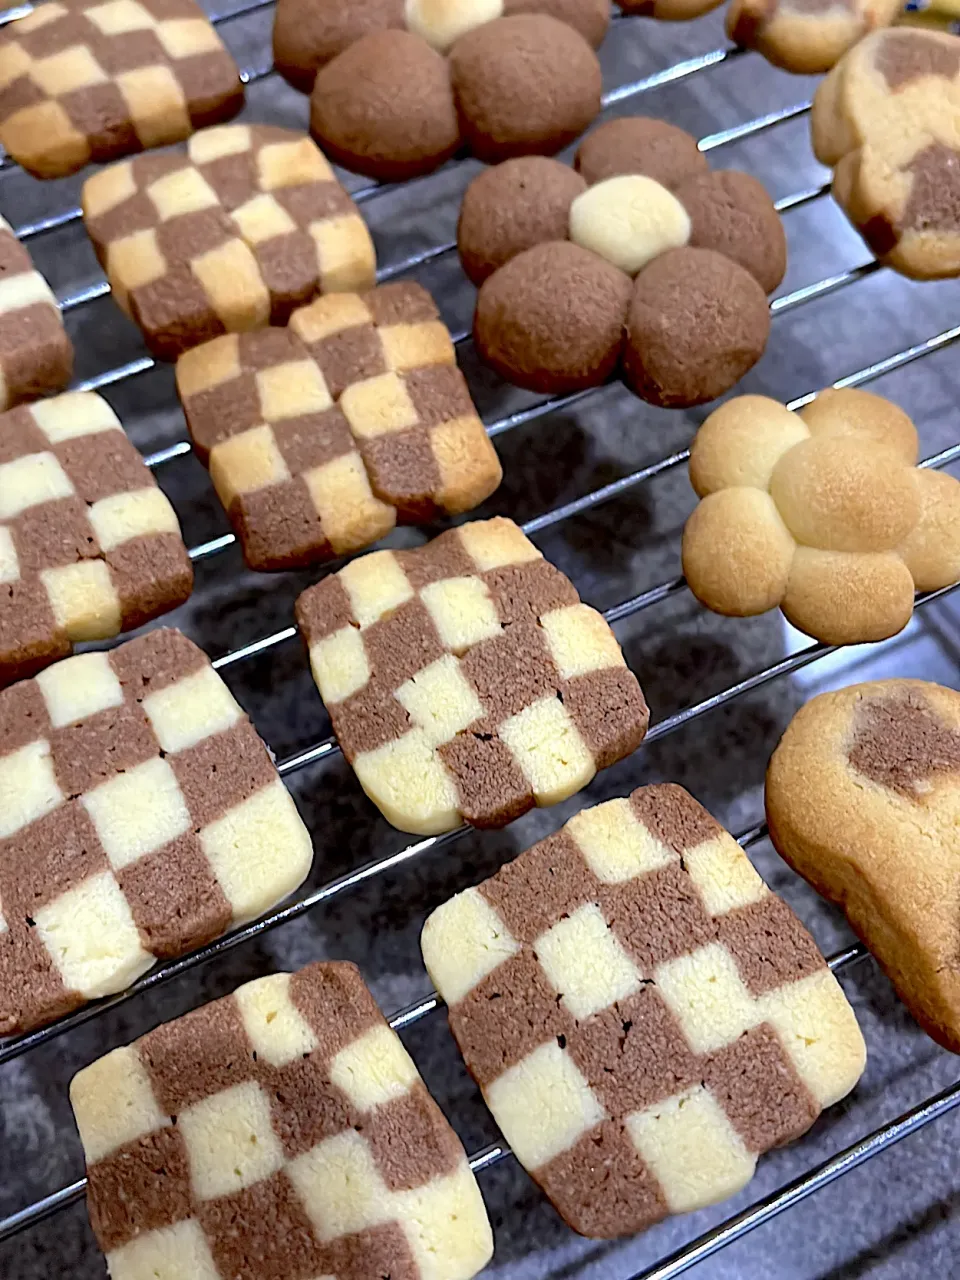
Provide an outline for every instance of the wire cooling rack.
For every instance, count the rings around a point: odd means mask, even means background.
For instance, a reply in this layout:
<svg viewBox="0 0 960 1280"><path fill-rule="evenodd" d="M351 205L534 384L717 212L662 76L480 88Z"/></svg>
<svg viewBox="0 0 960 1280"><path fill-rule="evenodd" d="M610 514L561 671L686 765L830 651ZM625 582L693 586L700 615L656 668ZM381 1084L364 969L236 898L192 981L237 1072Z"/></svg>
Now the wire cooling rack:
<svg viewBox="0 0 960 1280"><path fill-rule="evenodd" d="M348 894L392 870L460 840L463 829L417 841L311 890L257 921L175 961L159 965L123 993L88 1006L41 1030L0 1042L1 1067L146 992L150 992L237 947ZM629 1279L670 1280L960 1105L960 1081L879 1128ZM644 743L648 746L748 693L828 657L836 647L811 643L727 687L653 724ZM625 495L686 464L690 450L681 449L526 521L524 531L533 537ZM604 99L605 109L635 102L649 93L751 55L724 45L609 90ZM912 345L899 347L836 380L835 386L861 387L948 347L960 340L960 325L945 328ZM778 296L770 305L775 320L814 301L850 288L881 270L874 261L865 261ZM807 115L810 103L805 99L700 138L700 150L710 153L760 136ZM0 1221L0 1243L28 1229L83 1197L86 1185L82 1178ZM582 404L598 390L543 400L486 424L492 438ZM607 609L604 617L615 625L686 591L684 579L674 576ZM292 625L246 641L213 661L219 671L293 642L297 633ZM18 237L27 244L79 221L82 213L59 190L60 205L45 216L15 226ZM78 388L98 390L129 382L156 367L150 356L138 356L77 383ZM340 752L334 737L327 737L277 762L283 777L317 766ZM380 270L380 281L415 272L455 253L454 243L442 241ZM432 993L398 1012L390 1022L397 1031L409 1028L442 1007ZM111 292L103 279L59 298L64 314L81 310ZM776 203L784 216L828 197L830 188L822 184L791 192ZM208 561L226 551L236 539L230 532L190 547L193 561ZM479 1174L511 1155L501 1141L476 1150L469 1163ZM232 11L212 17L222 28L270 7L274 0L244 0ZM191 449L185 438L144 456L148 465L159 471ZM828 958L836 973L868 957L865 947L850 944ZM354 185L353 198L364 205L401 189L395 184ZM940 468L960 460L960 440L923 459L922 466ZM639 20L617 17L613 39L631 39L642 29ZM760 822L737 836L744 849L761 843L768 831ZM251 85L274 74L270 66L243 71L244 82ZM924 609L954 588L918 596L917 609ZM790 401L790 409L810 403L819 387ZM22 7L0 14L0 26L30 10ZM16 171L15 163L3 156L0 173ZM454 334L458 347L470 342L467 331ZM0 180L0 206L5 203Z"/></svg>

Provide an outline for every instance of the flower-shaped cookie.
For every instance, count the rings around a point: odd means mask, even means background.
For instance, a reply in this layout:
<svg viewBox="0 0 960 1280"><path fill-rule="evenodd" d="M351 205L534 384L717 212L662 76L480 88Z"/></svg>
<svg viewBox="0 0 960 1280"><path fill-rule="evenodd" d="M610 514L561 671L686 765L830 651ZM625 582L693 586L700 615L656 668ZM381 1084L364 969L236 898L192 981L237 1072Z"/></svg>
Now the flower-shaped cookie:
<svg viewBox="0 0 960 1280"><path fill-rule="evenodd" d="M574 140L594 119L601 106L601 69L594 49L603 40L610 18L610 0L349 0L278 0L274 32L276 68L297 88L312 94L311 129L330 156L349 169L383 180L401 180L433 170L465 145L488 163L523 154L552 154Z"/></svg>
<svg viewBox="0 0 960 1280"><path fill-rule="evenodd" d="M818 160L834 168L833 195L879 259L904 274L922 280L960 275L960 37L935 31L893 29L873 33L845 55L818 89L812 111L813 144Z"/></svg>
<svg viewBox="0 0 960 1280"><path fill-rule="evenodd" d="M798 74L813 74L829 71L848 50L871 31L891 25L901 10L901 0L732 0L726 19L727 34L739 45L757 50L772 64Z"/></svg>
<svg viewBox="0 0 960 1280"><path fill-rule="evenodd" d="M480 355L508 380L531 390L562 394L602 383L622 364L623 376L637 394L654 404L681 407L710 401L733 386L763 354L771 323L766 295L781 282L787 260L782 224L765 189L752 177L737 171L711 172L694 139L681 129L651 118L623 118L600 125L578 148L575 171L557 161L536 157L514 159L479 175L466 191L458 229L459 252L466 274L480 287L473 332Z"/></svg>
<svg viewBox="0 0 960 1280"><path fill-rule="evenodd" d="M903 629L912 615L915 591L936 590L960 579L960 482L945 473L917 467L918 435L908 416L886 400L861 390L826 390L798 414L765 397L747 396L729 401L703 422L691 449L690 478L702 500L688 520L683 537L683 568L690 588L703 604L721 614L750 617L779 606L792 625L827 644L856 644L888 638Z"/></svg>

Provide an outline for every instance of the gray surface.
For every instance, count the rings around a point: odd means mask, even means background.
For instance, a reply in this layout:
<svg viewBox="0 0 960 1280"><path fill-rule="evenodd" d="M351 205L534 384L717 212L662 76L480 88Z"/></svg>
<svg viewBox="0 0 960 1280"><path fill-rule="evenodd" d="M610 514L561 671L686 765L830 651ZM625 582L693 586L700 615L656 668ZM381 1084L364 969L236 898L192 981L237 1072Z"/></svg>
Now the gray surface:
<svg viewBox="0 0 960 1280"><path fill-rule="evenodd" d="M891 673L959 682L960 610L950 602L926 610L901 637L880 647L848 652L705 717L608 771L572 803L525 818L503 833L472 834L216 962L0 1069L0 1213L9 1212L81 1175L83 1163L65 1092L71 1073L109 1049L260 974L325 956L357 961L385 1010L394 1011L429 989L416 944L424 916L454 891L480 879L583 806L662 778L684 783L735 832L760 820L763 766L793 711L818 688ZM663 1224L640 1238L615 1245L579 1240L564 1227L512 1159L481 1175L498 1245L489 1274L511 1280L550 1276L621 1280L957 1078L957 1062L920 1034L870 960L842 977L868 1041L871 1059L860 1087L794 1147L765 1157L751 1186L728 1205ZM948 1117L698 1268L703 1279L775 1275L797 1280L954 1274L960 1118ZM686 445L701 414L659 413L613 387L594 394L578 411L525 426L498 440L507 479L485 510L527 519ZM960 320L956 283L916 286L885 272L777 319L769 350L743 388L792 398L944 329ZM629 661L641 679L656 720L768 665L800 643L776 614L748 622L708 616L685 593L617 627ZM678 573L678 538L694 496L679 469L537 539L591 603L604 608ZM293 599L311 575L258 576L245 571L233 550L199 566L196 594L172 619L214 656L290 623ZM812 84L772 70L751 54L629 104L679 122L700 136L805 99ZM315 885L406 843L366 804L342 759L294 775L291 787L316 840ZM228 681L279 756L326 736L329 727L297 641L228 671ZM459 190L474 167L463 166L366 205L384 265L453 235ZM106 1274L80 1205L0 1248L0 1275L11 1280L98 1280ZM415 1059L471 1151L496 1134L454 1051L442 1013L416 1025L406 1037ZM636 22L615 29L603 50L609 87L724 43L718 14L683 28ZM955 353L949 348L874 385L914 414L926 454L957 440ZM787 290L867 260L864 248L828 199L786 216L791 259ZM762 177L776 198L818 184L825 176L810 156L805 119L713 154L713 164L737 164ZM142 376L109 395L144 452L183 436L169 369ZM83 378L140 353L136 335L107 298L72 314L69 325L81 348L79 375ZM161 469L159 479L176 504L189 544L226 529L203 469L189 456ZM759 869L799 912L828 953L848 938L845 925L762 844L753 851ZM36 242L36 257L62 295L97 278L95 259L76 226ZM0 209L14 223L68 204L78 183L36 184L16 173L0 179ZM454 328L467 324L473 297L450 257L422 272ZM250 90L248 118L300 125L306 101L272 78ZM261 15L224 28L245 66L262 66L267 58L269 17ZM476 368L468 347L463 363L488 421L525 400Z"/></svg>

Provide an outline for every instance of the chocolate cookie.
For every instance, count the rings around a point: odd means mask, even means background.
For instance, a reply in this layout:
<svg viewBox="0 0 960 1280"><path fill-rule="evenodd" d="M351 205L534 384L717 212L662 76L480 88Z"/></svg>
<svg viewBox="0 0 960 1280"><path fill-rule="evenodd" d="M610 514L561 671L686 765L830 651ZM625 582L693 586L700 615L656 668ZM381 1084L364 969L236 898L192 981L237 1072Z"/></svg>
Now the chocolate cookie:
<svg viewBox="0 0 960 1280"><path fill-rule="evenodd" d="M333 294L295 312L287 329L272 328L249 334L223 336L182 355L177 366L177 387L196 451L209 466L214 484L240 540L247 563L254 569L281 569L312 563L362 549L400 523L421 522L474 507L496 488L502 476L500 464L457 367L453 343L428 292L413 282L387 284L365 294Z"/></svg>
<svg viewBox="0 0 960 1280"><path fill-rule="evenodd" d="M87 653L63 661L0 694L0 979L0 1034L29 1031L92 999L122 990L160 958L175 957L264 912L300 884L311 866L310 839L259 737L203 653L176 630L158 630L106 653Z"/></svg>
<svg viewBox="0 0 960 1280"><path fill-rule="evenodd" d="M87 1162L90 1223L116 1280L230 1280L242 1276L335 1277L339 1280L470 1280L491 1258L493 1243L484 1205L460 1143L421 1081L413 1062L387 1024L354 965L325 963L248 982L232 995L187 1014L94 1062L73 1078L70 1095Z"/></svg>
<svg viewBox="0 0 960 1280"><path fill-rule="evenodd" d="M237 67L208 18L193 0L58 0L40 5L4 28L0 41L0 143L14 159L37 177L50 178L69 175L92 161L100 162L185 139L194 129L231 118L243 105L243 88Z"/></svg>
<svg viewBox="0 0 960 1280"><path fill-rule="evenodd" d="M707 607L726 615L751 616L779 606L793 626L828 644L855 644L883 639L900 631L912 616L915 590L936 590L960 579L960 482L946 473L917 468L917 434L908 417L888 401L859 390L826 390L798 414L764 397L748 396L729 401L703 422L691 448L690 478L702 501L687 522L683 537L683 567L690 588Z"/></svg>
<svg viewBox="0 0 960 1280"><path fill-rule="evenodd" d="M148 348L161 359L174 359L188 348L226 332L240 332L286 322L293 310L316 295L372 287L375 275L375 253L368 229L322 153L306 135L266 125L228 125L197 132L185 148L129 160L95 174L84 183L82 198L85 223L117 301L142 329Z"/></svg>
<svg viewBox="0 0 960 1280"><path fill-rule="evenodd" d="M726 17L727 34L739 45L757 50L774 65L799 74L814 74L829 71L849 49L870 32L893 23L901 10L900 0L733 0Z"/></svg>
<svg viewBox="0 0 960 1280"><path fill-rule="evenodd" d="M537 805L555 804L585 786L595 774L636 749L645 734L649 715L636 679L628 670L611 629L599 614L581 603L573 585L546 561L511 520L498 518L465 524L412 551L381 551L362 557L303 593L297 604L297 620L309 650L312 669L343 751L367 794L394 825L406 831L428 834L451 830L464 820L480 827L500 827Z"/></svg>
<svg viewBox="0 0 960 1280"><path fill-rule="evenodd" d="M64 328L57 300L45 279L34 267L28 251L17 239L8 223L0 215L0 412L20 403L63 389L69 383L73 370L73 348Z"/></svg>
<svg viewBox="0 0 960 1280"><path fill-rule="evenodd" d="M25 677L69 653L74 642L108 638L138 626L180 605L192 591L193 575L175 513L107 403L94 393L69 393L8 411L0 417L0 686Z"/></svg>
<svg viewBox="0 0 960 1280"><path fill-rule="evenodd" d="M669 1214L693 1210L733 1195L752 1178L758 1156L805 1133L821 1111L852 1090L863 1070L866 1050L853 1013L815 944L788 907L768 890L734 839L682 787L659 784L584 811L485 882L454 897L428 917L421 940L426 966L448 1007L451 1029L505 1139L566 1221L585 1236L614 1237L639 1231Z"/></svg>
<svg viewBox="0 0 960 1280"><path fill-rule="evenodd" d="M852 686L814 698L795 715L770 762L765 787L770 836L781 855L823 895L843 908L851 925L875 955L913 1016L936 1041L953 1052L960 1052L960 981L954 959L957 953L957 815L960 798L960 693L918 680L892 679Z"/></svg>
<svg viewBox="0 0 960 1280"><path fill-rule="evenodd" d="M481 175L467 189L457 242L466 272L480 284L473 332L479 353L504 377L527 389L559 394L602 383L622 361L626 380L636 393L654 404L684 407L708 401L728 390L763 354L771 321L765 295L779 285L786 268L786 243L779 217L763 187L747 175L729 171L710 173L693 137L662 122L638 118L604 123L580 145L576 162L587 188L560 181L556 167L517 161Z"/></svg>

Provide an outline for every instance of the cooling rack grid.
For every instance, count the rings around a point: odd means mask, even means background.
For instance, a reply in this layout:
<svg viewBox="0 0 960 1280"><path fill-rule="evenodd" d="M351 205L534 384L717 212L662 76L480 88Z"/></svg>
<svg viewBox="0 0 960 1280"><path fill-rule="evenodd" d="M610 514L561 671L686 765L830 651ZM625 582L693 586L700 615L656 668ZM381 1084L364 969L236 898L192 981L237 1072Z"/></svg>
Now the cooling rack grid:
<svg viewBox="0 0 960 1280"><path fill-rule="evenodd" d="M619 18L607 43L615 48L603 105L610 113L642 110L676 119L690 102L711 109L710 78L725 71L735 87L729 97L750 102L776 86L776 97L785 96L784 103L721 129L700 130L700 146L716 164L739 164L750 169L748 148L757 143L766 159L786 148L785 134L790 131L790 147L802 152L811 83L773 73L755 57L723 43L717 23L707 19L678 34L668 27L666 65L654 70L643 64L664 60L664 50L652 48L665 27L637 19ZM894 324L888 333L873 313L879 293L857 301L864 290L880 284L907 289L867 258L862 246L834 217L835 242L807 247L801 269L817 268L791 287L773 300L774 334L794 315L829 299L842 300L863 315L863 358L837 374L808 382L806 391L788 402L793 409L807 403L826 380L841 386L866 386L949 350L960 336L960 307L943 286L930 287L934 304L924 308L924 330L908 343ZM339 906L355 893L440 851L450 856L468 833L464 830L420 840L363 862L353 870L315 885L266 917L172 963L160 965L120 995L85 1008L40 1031L0 1042L0 1070L29 1056L69 1032L94 1025L139 997L186 978L193 971L325 906ZM805 1171L733 1214L722 1208L711 1216L717 1224L698 1235L689 1226L679 1228L684 1244L639 1272L614 1264L601 1274L624 1280L663 1280L680 1275L959 1105L960 1081L873 1129L868 1135L838 1150L817 1165L807 1155ZM446 239L438 235L394 259L389 257L396 220L379 213L395 197L412 208L414 220L431 201L431 189L463 184L471 169L463 161L453 161L438 175L401 186L348 180L378 234L383 280L415 273L439 293L457 271L449 216ZM511 446L527 430L548 434L575 414L588 423L613 394L620 398L630 416L654 427L666 418L612 388L521 404L513 409L516 398L505 399L473 362L463 314L453 326L464 365L482 403L485 396L497 409L485 413L489 433ZM654 696L654 723L640 752L702 720L709 735L710 717L753 692L766 689L782 677L798 676L816 663L836 662L843 656L831 647L788 639L786 656L759 665L705 696L694 696L673 713L659 716ZM524 530L535 539L601 516L601 508L620 511L618 504L652 502L647 486L670 473L681 474L689 452L679 447L566 500L563 484L544 510L524 521ZM26 181L7 157L0 164L0 207L46 270L43 254L80 219L71 184L48 184L46 213L20 219L17 199L7 194L15 182ZM15 1238L79 1200L86 1185L80 1179L0 1220L0 1273L19 1276ZM669 602L696 613L681 577L664 575L660 581L606 608L605 615L612 625L649 618L664 617L667 630L677 615L664 611ZM231 676L262 660L269 663L297 646L295 627L287 624L269 632L262 628L239 633L237 643L213 661L218 670L231 668ZM115 363L109 359L75 385L84 388L137 394L151 375L169 380L149 356L138 354ZM195 541L189 552L222 593L248 580L239 573L233 534L222 533ZM809 236L810 226L796 227L800 220L829 206L829 190L819 173L810 181L796 181L777 198L791 241ZM213 16L242 61L244 38L234 36L248 19L262 24L245 42L262 52L273 0L244 0L232 10ZM89 317L110 289L99 277L90 283L60 291L60 303L75 334L83 338L97 327ZM321 778L340 752L334 738L321 737L279 759L280 774ZM776 350L777 370L746 379L749 389L780 393L814 363L804 349L795 360L788 350ZM177 462L191 453L188 442L180 437L144 454L165 488ZM960 461L960 429L942 425L939 449L928 451L923 466L946 467ZM394 1028L405 1031L438 1011L441 1002L430 993L403 1008L391 1019ZM503 1163L511 1154L501 1142L479 1146L470 1160L478 1174ZM859 944L842 946L829 958L832 969L842 973L869 955ZM277 83L271 68L249 61L243 78L250 87ZM696 26L699 39L715 39L716 45L671 62ZM767 837L764 823L755 823L737 837L745 848L759 848ZM937 609L936 602L951 594L949 589L918 598L918 623ZM536 1272L545 1275L600 1274L591 1255L579 1266ZM801 349L816 331L815 319L797 333ZM662 564L677 564L675 527L669 557L656 557ZM324 831L314 829L319 864L324 858ZM564 817L547 813L538 817L553 829ZM807 162L795 169L804 179L816 168ZM3 23L26 11L22 8L0 15ZM648 41L650 58L638 57L637 48ZM658 430L649 430L650 446L656 454ZM467 871L456 888L473 882ZM641 679L650 695L650 681L641 669ZM643 73L624 76L639 63ZM925 675L927 671L910 669L902 674ZM303 123L287 114L282 123ZM955 438L945 444L943 429ZM532 842L523 836L517 850ZM254 104L250 117L261 119ZM664 441L677 432L662 431ZM675 85L687 98L671 92ZM789 174L793 165L778 165Z"/></svg>

